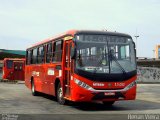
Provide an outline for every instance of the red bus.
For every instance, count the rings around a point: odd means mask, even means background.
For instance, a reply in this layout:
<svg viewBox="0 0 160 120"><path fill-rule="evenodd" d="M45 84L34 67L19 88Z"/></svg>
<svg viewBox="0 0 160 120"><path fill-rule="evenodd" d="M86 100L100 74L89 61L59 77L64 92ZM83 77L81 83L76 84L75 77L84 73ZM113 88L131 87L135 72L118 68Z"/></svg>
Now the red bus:
<svg viewBox="0 0 160 120"><path fill-rule="evenodd" d="M30 88L33 95L37 95L38 92L40 92L51 95L56 96L57 100L60 104L64 104L67 102L65 101L84 102L101 101L107 105L112 105L115 101L122 100L134 100L136 96L136 80L137 76L136 63L136 56L135 45L130 35L114 32L100 31L70 30L70 31L55 37L47 39L32 46L27 49L26 61L25 78L25 83L28 88Z"/></svg>
<svg viewBox="0 0 160 120"><path fill-rule="evenodd" d="M5 80L24 80L24 76L25 64L25 59L21 58L4 58L3 65L3 70L2 79Z"/></svg>

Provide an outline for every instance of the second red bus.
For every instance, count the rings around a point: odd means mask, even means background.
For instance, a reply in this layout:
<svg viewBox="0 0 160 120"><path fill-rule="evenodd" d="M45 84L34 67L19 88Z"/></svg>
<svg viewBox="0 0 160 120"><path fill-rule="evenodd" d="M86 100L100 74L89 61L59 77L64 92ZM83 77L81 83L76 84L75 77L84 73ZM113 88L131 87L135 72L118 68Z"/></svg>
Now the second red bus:
<svg viewBox="0 0 160 120"><path fill-rule="evenodd" d="M25 59L21 58L4 58L3 64L3 68L2 72L3 71L2 75L2 79L5 80L22 80L23 82L24 78L25 66Z"/></svg>

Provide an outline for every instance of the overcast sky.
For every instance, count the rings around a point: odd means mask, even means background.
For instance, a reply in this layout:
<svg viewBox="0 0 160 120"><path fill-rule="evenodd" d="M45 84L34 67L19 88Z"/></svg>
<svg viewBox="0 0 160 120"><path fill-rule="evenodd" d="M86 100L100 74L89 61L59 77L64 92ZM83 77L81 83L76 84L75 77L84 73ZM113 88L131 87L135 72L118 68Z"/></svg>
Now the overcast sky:
<svg viewBox="0 0 160 120"><path fill-rule="evenodd" d="M0 0L0 49L17 49L24 50L33 43L66 31L72 29L82 29L101 30L106 29L110 31L115 31L130 34L135 41L136 28L137 29L137 33L140 37L138 39L138 56L143 57L153 57L153 50L156 44L160 44L160 0Z"/></svg>

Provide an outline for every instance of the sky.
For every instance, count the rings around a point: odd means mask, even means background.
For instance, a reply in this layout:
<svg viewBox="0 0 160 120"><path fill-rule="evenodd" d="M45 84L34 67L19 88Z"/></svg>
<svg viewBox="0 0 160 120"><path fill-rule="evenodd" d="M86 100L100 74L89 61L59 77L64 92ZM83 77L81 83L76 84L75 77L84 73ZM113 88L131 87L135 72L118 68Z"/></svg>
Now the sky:
<svg viewBox="0 0 160 120"><path fill-rule="evenodd" d="M132 36L133 40L136 42L134 35L139 35L137 42L137 57L147 57L152 58L154 55L153 49L154 50L156 45L160 43L160 0L0 0L0 49L26 50L26 48L37 42L64 32L71 29L103 30L106 29L109 31L115 31L128 34Z"/></svg>

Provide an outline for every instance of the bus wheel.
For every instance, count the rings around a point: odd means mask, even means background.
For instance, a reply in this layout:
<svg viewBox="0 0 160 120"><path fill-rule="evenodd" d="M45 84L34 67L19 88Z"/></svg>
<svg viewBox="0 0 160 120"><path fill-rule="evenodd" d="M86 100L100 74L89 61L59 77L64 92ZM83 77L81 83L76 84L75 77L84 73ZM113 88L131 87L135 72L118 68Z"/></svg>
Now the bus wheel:
<svg viewBox="0 0 160 120"><path fill-rule="evenodd" d="M35 96L39 95L38 94L37 90L36 92L35 89L34 81L32 81L31 86L32 95Z"/></svg>
<svg viewBox="0 0 160 120"><path fill-rule="evenodd" d="M103 104L107 106L111 106L116 102L114 101L103 101Z"/></svg>
<svg viewBox="0 0 160 120"><path fill-rule="evenodd" d="M66 101L63 97L63 91L60 83L59 82L57 89L57 100L59 104L63 105L67 102Z"/></svg>

